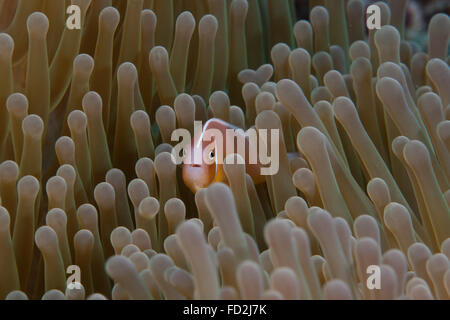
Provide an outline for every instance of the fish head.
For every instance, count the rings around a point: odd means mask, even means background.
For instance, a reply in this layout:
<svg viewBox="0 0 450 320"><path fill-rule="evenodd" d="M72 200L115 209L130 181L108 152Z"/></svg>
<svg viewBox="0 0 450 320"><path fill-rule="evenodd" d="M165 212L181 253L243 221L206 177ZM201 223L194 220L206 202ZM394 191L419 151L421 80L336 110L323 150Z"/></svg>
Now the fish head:
<svg viewBox="0 0 450 320"><path fill-rule="evenodd" d="M215 158L215 148L211 144L207 146L202 145L197 147L196 143L192 143L186 152L192 155L191 160L196 152L201 155L201 161L184 161L182 168L182 178L187 187L194 193L201 189L206 188L211 184L215 182L218 165ZM204 159L208 159L210 161L204 161Z"/></svg>
<svg viewBox="0 0 450 320"><path fill-rule="evenodd" d="M205 188L216 182L224 182L226 179L223 169L223 162L225 158L226 131L229 129L235 129L235 127L219 119L214 118L207 121L200 132L195 133L191 143L186 149L185 155L185 161L183 162L182 173L183 179L187 187L194 193L200 189Z"/></svg>

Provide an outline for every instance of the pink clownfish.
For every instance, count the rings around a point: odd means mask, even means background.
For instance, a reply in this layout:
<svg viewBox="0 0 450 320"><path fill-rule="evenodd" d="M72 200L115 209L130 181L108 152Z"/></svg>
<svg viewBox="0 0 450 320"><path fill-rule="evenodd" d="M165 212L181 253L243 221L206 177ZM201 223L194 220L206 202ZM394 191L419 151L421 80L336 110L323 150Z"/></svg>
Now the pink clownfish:
<svg viewBox="0 0 450 320"><path fill-rule="evenodd" d="M192 161L184 162L182 169L182 176L185 183L190 190L195 193L200 189L208 187L211 184L218 182L226 182L226 176L223 169L223 163L225 158L230 154L236 153L241 155L245 161L246 171L256 184L265 182L265 176L261 175L261 165L259 160L252 164L249 160L249 138L245 135L244 131L220 119L214 118L207 121L204 125L202 130L194 135L191 143L184 151L186 155L190 155L190 160L195 158L201 161ZM234 152L226 149L227 129L233 131L240 138L235 138L235 144ZM238 143L236 143L239 139L245 142L245 154L237 147Z"/></svg>

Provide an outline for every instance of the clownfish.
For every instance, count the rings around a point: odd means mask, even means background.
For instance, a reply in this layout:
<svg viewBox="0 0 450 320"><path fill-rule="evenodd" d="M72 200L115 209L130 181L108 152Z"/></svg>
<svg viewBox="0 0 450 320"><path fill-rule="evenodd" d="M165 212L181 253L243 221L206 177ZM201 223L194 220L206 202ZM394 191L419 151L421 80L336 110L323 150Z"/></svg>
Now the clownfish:
<svg viewBox="0 0 450 320"><path fill-rule="evenodd" d="M261 168L265 167L258 161L250 163L249 158L250 145L249 138L242 130L220 119L214 118L207 121L200 132L195 133L189 146L184 151L184 155L189 155L191 160L197 157L200 161L192 161L184 162L182 168L182 178L187 187L194 193L201 189L206 188L210 185L217 182L226 182L226 176L223 169L224 159L230 154L236 153L242 156L245 161L246 171L257 185L266 181L266 177L261 174ZM239 138L235 138L235 146L234 150L227 150L226 146L227 142L227 130L233 130L235 135ZM245 142L245 155L237 146L240 139ZM211 132L215 132L214 136L204 136Z"/></svg>

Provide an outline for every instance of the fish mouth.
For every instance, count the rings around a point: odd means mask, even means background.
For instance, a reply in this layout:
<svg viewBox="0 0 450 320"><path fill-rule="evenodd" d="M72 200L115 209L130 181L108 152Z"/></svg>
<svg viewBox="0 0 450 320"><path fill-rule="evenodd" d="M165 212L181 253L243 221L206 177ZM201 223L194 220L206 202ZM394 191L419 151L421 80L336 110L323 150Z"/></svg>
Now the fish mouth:
<svg viewBox="0 0 450 320"><path fill-rule="evenodd" d="M182 173L184 184L195 194L198 190L206 188L215 181L213 176L212 178L212 170L208 170L201 165L195 164L191 164L187 165L185 164L182 169Z"/></svg>

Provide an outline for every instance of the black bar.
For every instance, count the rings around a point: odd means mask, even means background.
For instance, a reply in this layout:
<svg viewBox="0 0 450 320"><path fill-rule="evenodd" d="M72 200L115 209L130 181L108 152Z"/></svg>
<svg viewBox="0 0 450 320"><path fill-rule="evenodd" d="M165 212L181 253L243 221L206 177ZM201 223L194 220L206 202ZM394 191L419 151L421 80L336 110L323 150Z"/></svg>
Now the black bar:
<svg viewBox="0 0 450 320"><path fill-rule="evenodd" d="M430 316L434 314L448 314L450 303L446 301L0 301L0 308L3 314L9 314L9 310L16 318L21 318L30 312L46 318L55 316L55 319L63 319L67 316L82 320L89 319L105 319L105 316L112 316L112 319L118 319L131 320L143 316L147 319L189 320L206 319L260 319L264 320L307 319L323 319L329 316L333 319L349 319L353 318L364 319L371 317L382 319L389 319L398 315L400 320L406 318L409 314L417 316L419 312L424 312Z"/></svg>

